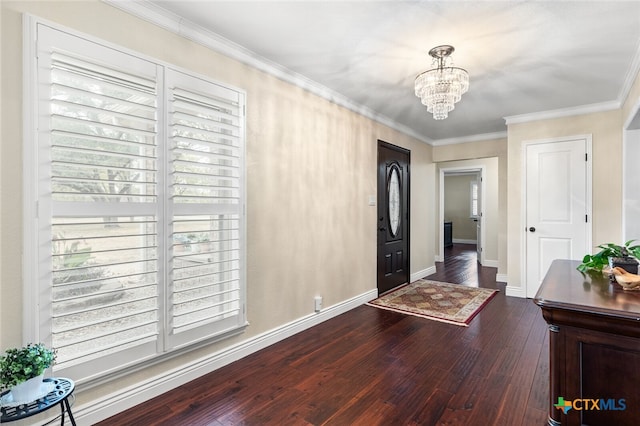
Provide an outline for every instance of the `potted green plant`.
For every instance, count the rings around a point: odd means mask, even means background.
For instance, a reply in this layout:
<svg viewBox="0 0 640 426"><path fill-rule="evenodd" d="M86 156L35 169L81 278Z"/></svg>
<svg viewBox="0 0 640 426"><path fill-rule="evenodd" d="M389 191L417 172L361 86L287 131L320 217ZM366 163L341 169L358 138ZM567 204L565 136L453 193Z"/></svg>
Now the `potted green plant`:
<svg viewBox="0 0 640 426"><path fill-rule="evenodd" d="M0 356L0 386L3 388L11 388L11 393L14 401L30 402L36 399L40 396L42 386L42 382L45 370L54 364L57 356L56 350L48 348L42 343L30 344L21 348L11 348L6 350L4 355Z"/></svg>
<svg viewBox="0 0 640 426"><path fill-rule="evenodd" d="M640 257L640 245L630 245L636 240L630 240L621 245L610 243L602 244L596 247L601 248L598 253L585 255L581 263L577 269L583 273L590 270L601 271L605 266L614 267L619 266L631 273L637 274L638 270L638 260Z"/></svg>

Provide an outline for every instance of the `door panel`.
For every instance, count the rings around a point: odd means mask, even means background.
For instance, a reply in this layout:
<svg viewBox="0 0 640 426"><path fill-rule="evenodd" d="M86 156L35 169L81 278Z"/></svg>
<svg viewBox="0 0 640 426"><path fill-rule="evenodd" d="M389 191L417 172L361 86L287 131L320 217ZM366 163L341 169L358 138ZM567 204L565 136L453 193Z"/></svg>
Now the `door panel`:
<svg viewBox="0 0 640 426"><path fill-rule="evenodd" d="M586 197L587 184L586 161L586 140L580 139L555 142L526 145L526 261L526 297L534 297L545 274L553 260L558 258L579 260L589 251L587 246Z"/></svg>
<svg viewBox="0 0 640 426"><path fill-rule="evenodd" d="M481 264L482 264L482 251L481 230L481 221L477 219L475 219L476 227L476 246L477 254L476 252L477 262Z"/></svg>
<svg viewBox="0 0 640 426"><path fill-rule="evenodd" d="M484 243L481 238L482 232L481 232L483 209L482 207L483 203L483 195L482 190L483 186L482 182L484 178L481 172L477 175L476 182L477 208L478 218L474 219L476 226L476 239L477 261L478 263L482 264L483 262L482 252Z"/></svg>
<svg viewBox="0 0 640 426"><path fill-rule="evenodd" d="M378 266L377 281L379 295L409 281L409 174L410 154L407 150L379 141L378 146Z"/></svg>
<svg viewBox="0 0 640 426"><path fill-rule="evenodd" d="M540 223L557 224L570 224L572 219L572 194L571 173L572 169L571 158L571 151L561 151L538 153L537 165L539 169L537 176L537 185L541 190L542 195L538 199L538 206L537 219ZM537 154L537 148L531 151ZM583 163L581 156L579 166Z"/></svg>
<svg viewBox="0 0 640 426"><path fill-rule="evenodd" d="M572 259L572 240L569 238L559 238L539 237L539 251L538 255L539 261L539 265L538 276L542 278L545 275L554 259Z"/></svg>

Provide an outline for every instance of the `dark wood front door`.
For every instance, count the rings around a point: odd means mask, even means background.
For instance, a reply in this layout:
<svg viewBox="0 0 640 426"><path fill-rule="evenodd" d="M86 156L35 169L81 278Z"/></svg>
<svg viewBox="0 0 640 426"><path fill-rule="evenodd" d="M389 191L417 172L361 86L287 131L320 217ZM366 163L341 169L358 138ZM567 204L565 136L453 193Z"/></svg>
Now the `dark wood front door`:
<svg viewBox="0 0 640 426"><path fill-rule="evenodd" d="M409 281L409 181L410 151L387 143L382 141L378 141L378 217L377 280L378 293L381 294Z"/></svg>

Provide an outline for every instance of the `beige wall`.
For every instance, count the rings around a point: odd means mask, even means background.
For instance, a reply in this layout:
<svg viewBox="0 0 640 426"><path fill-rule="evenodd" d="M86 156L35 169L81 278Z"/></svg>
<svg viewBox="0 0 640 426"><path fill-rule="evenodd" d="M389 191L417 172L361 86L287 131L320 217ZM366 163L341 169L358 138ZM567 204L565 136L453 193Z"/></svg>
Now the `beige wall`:
<svg viewBox="0 0 640 426"><path fill-rule="evenodd" d="M621 239L622 190L621 185L622 131L621 110L509 125L508 130L508 236L508 285L513 288L519 288L523 286L521 275L523 234L520 230L522 225L521 221L522 207L521 193L522 185L522 155L523 143L529 141L592 134L592 166L593 172L592 202L593 206L592 235L593 245L611 241L615 242Z"/></svg>
<svg viewBox="0 0 640 426"><path fill-rule="evenodd" d="M273 329L313 313L313 296L323 295L325 308L376 289L376 207L368 205L369 195L376 195L377 139L411 149L411 274L434 266L433 228L436 220L434 205L435 170L430 146L257 70L230 59L98 1L66 2L21 2L2 1L1 6L2 72L0 175L0 349L22 344L22 185L22 116L22 12L27 12L73 29L246 90L247 94L247 223L248 229L247 266L248 328L244 334L198 350L101 386L80 393L78 403L82 405L111 392L141 383L151 376L174 369L231 345Z"/></svg>
<svg viewBox="0 0 640 426"><path fill-rule="evenodd" d="M437 146L433 147L433 161L437 163L438 169L444 167L458 167L462 164L470 168L490 164L484 160L494 159L496 163L496 181L489 186L485 195L491 197L496 202L496 214L491 220L495 220L495 227L490 231L487 227L487 235L495 239L495 250L491 246L484 249L490 252L485 252L486 259L497 261L499 278L507 274L507 167L507 138L500 138L491 140L450 145ZM445 163L459 160L466 160L461 163ZM436 248L438 237L436 234Z"/></svg>

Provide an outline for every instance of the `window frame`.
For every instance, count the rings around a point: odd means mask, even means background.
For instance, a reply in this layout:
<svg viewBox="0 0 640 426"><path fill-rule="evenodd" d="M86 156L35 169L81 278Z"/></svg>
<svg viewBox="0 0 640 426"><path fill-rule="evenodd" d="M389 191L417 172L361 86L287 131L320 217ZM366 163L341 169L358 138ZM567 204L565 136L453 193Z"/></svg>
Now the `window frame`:
<svg viewBox="0 0 640 426"><path fill-rule="evenodd" d="M480 216L480 212L479 197L478 195L480 188L479 186L480 184L478 180L471 180L470 183L470 219L478 219ZM474 203L475 202L476 210L474 213ZM474 198L474 193L476 194ZM475 191L474 190L475 187Z"/></svg>
<svg viewBox="0 0 640 426"><path fill-rule="evenodd" d="M25 13L23 17L23 185L23 295L22 332L24 343L35 342L51 343L50 327L52 318L50 312L51 300L42 294L43 282L51 282L50 275L42 278L41 265L51 260L50 244L42 249L43 240L51 241L50 227L41 231L39 213L43 208L40 198L42 184L38 166L46 155L40 149L42 102L39 96L41 91L38 73L38 30L43 26L68 35L154 64L162 76L157 83L158 125L157 145L159 150L158 161L164 162L165 172L157 184L166 200L170 198L169 185L165 182L170 174L167 157L170 153L168 129L170 125L166 104L167 84L166 73L175 72L232 91L238 95L240 113L239 117L240 159L239 175L240 195L238 220L239 224L239 277L240 306L237 324L227 328L212 336L200 336L167 348L168 319L164 305L169 303L168 295L171 284L168 278L158 290L159 302L157 308L161 313L157 323L160 333L154 353L150 355L142 351L132 363L120 363L115 369L102 365L95 372L80 368L81 376L73 375L79 383L102 380L129 370L143 368L148 365L209 343L242 333L248 324L246 312L246 158L246 91L148 56L44 20ZM158 216L159 239L166 237L171 219L167 210L168 202L163 201L157 212ZM159 274L165 274L171 261L171 246L166 241L159 255ZM37 267L26 259L37 259ZM45 329L41 324L49 324L49 333ZM52 217L49 213L49 224Z"/></svg>

